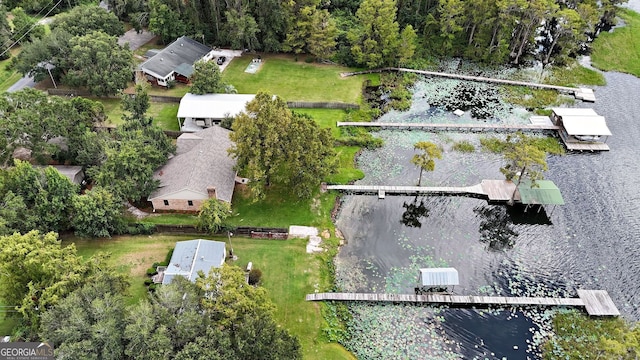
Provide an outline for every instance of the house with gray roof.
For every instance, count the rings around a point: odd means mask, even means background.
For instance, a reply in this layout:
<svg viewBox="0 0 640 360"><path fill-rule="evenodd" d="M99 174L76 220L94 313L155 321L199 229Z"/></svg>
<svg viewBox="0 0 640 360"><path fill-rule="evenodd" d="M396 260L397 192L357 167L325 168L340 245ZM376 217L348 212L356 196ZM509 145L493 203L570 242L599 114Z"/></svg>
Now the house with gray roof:
<svg viewBox="0 0 640 360"><path fill-rule="evenodd" d="M195 62L201 59L208 61L214 56L211 49L207 46L185 36L182 36L140 65L139 69L150 82L162 86L168 86L168 81L178 81L188 83L189 77L193 74L194 70L193 66Z"/></svg>
<svg viewBox="0 0 640 360"><path fill-rule="evenodd" d="M199 239L177 242L170 261L163 274L162 284L170 284L176 276L182 276L192 282L196 280L200 271L207 275L212 268L219 268L224 264L226 253L226 247L224 242Z"/></svg>
<svg viewBox="0 0 640 360"><path fill-rule="evenodd" d="M236 162L229 154L227 150L233 147L233 143L229 138L230 131L219 126L215 126L193 133L185 133L178 137L176 154L162 167L155 172L154 178L160 181L160 186L147 198L152 204L155 211L198 211L202 202L212 197L226 202L231 202L235 185L236 173L234 169Z"/></svg>

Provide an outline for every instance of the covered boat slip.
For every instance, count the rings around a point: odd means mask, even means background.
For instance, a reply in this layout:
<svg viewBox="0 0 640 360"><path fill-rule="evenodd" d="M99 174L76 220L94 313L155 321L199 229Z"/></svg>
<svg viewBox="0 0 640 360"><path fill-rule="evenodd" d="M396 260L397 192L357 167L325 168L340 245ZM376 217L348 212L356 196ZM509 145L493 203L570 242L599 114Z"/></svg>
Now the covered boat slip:
<svg viewBox="0 0 640 360"><path fill-rule="evenodd" d="M599 116L593 109L571 108L553 108L552 121L560 127L559 134L568 149L573 150L606 151L610 150L605 140L612 134L606 124L606 120L603 116Z"/></svg>

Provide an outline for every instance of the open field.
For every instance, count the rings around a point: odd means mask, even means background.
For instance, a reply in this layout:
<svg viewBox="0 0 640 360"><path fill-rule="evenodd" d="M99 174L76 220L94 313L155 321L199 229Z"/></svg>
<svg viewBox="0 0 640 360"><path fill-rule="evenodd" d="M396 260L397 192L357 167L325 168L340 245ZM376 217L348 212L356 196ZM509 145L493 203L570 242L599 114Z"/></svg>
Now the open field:
<svg viewBox="0 0 640 360"><path fill-rule="evenodd" d="M593 43L591 57L593 65L601 70L610 71L618 71L631 74L640 78L640 44L640 14L627 9L621 9L620 15L626 26L617 28L612 32L601 33Z"/></svg>
<svg viewBox="0 0 640 360"><path fill-rule="evenodd" d="M276 307L276 320L300 339L306 359L352 359L351 355L337 344L328 344L322 341L318 341L320 329L324 326L324 321L320 313L319 304L304 301L305 293L314 291L320 282L319 275L320 259L315 255L305 254L306 239L290 240L257 240L241 238L232 238L231 242L235 254L240 258L233 264L244 268L250 260L263 274L262 281ZM164 260L166 254L176 241L191 239L195 236L171 236L159 234L150 236L120 237L103 240L88 240L66 239L65 244L74 241L80 254L87 257L101 251L111 253L110 263L123 273L131 275L131 303L146 297L146 289L142 283L146 278L145 271L154 262ZM218 238L205 237L209 239L227 241L226 237Z"/></svg>

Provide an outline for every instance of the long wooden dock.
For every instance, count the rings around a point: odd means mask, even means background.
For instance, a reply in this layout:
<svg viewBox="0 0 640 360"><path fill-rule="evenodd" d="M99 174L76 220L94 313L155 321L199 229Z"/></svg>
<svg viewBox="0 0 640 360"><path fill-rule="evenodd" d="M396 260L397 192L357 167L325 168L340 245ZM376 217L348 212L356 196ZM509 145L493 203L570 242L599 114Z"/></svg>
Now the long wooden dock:
<svg viewBox="0 0 640 360"><path fill-rule="evenodd" d="M606 291L602 290L578 290L578 298L519 297L479 296L471 296L440 294L427 294L423 295L407 294L354 293L315 293L306 295L306 301L357 301L368 302L421 303L442 304L462 307L487 306L491 305L504 306L522 306L526 305L537 306L551 306L584 307L590 316L619 316L620 313Z"/></svg>
<svg viewBox="0 0 640 360"><path fill-rule="evenodd" d="M490 201L499 202L509 201L516 188L514 182L503 180L483 180L480 184L464 187L436 187L414 186L398 186L376 185L327 185L325 189L342 191L357 194L378 194L378 198L384 198L387 194L404 195L436 194L441 195L458 195L484 198Z"/></svg>
<svg viewBox="0 0 640 360"><path fill-rule="evenodd" d="M393 71L398 72L407 72L419 74L427 76L433 76L449 78L461 80L492 83L507 85L523 86L535 88L555 90L557 91L571 93L578 99L584 101L595 102L595 95L592 89L586 88L579 88L553 85L521 81L501 79L483 77L431 71L422 70L418 70L403 68L388 67L384 68L354 72L341 73L342 77L357 75L374 73L389 72Z"/></svg>
<svg viewBox="0 0 640 360"><path fill-rule="evenodd" d="M498 124L489 124L485 123L479 124L456 124L452 123L448 124L428 123L402 123L380 122L337 122L338 127L350 126L361 127L391 128L404 129L436 130L451 131L474 131L479 132L487 130L498 131L558 131L560 126L549 124L528 124L520 125Z"/></svg>

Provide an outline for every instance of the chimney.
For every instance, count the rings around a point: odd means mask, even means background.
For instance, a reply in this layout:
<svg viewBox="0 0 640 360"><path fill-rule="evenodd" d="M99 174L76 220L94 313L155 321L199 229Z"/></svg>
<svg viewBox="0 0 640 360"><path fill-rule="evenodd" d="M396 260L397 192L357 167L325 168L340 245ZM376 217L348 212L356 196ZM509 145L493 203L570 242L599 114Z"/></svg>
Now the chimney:
<svg viewBox="0 0 640 360"><path fill-rule="evenodd" d="M217 197L216 188L213 186L208 186L207 189L208 197L211 198L217 199Z"/></svg>

